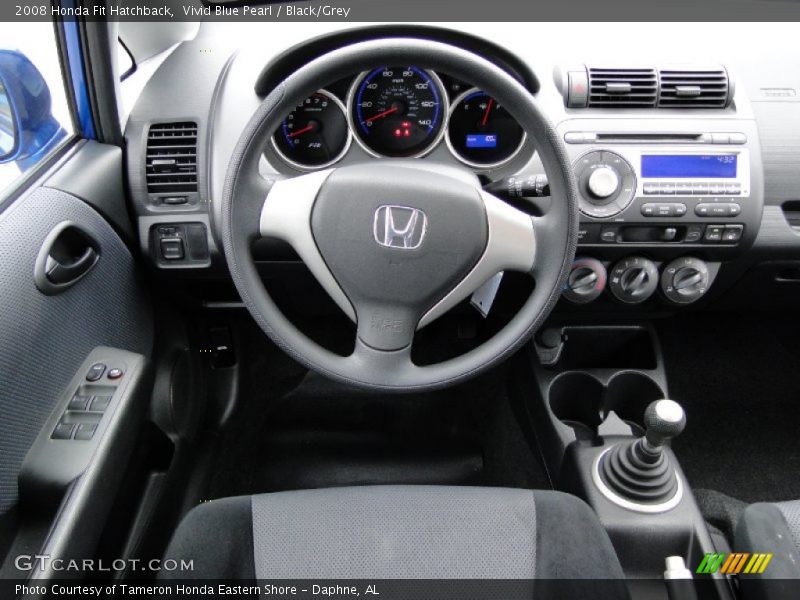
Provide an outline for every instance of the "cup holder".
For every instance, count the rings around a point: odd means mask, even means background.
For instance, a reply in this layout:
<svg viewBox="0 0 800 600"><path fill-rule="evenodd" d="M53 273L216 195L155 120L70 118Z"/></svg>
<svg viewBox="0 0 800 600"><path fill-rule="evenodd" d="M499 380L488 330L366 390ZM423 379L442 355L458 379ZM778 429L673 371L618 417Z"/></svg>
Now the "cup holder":
<svg viewBox="0 0 800 600"><path fill-rule="evenodd" d="M603 421L602 410L603 406L604 386L599 380L592 376L581 372L568 372L560 375L552 382L549 392L549 399L550 407L555 416L565 424L573 428L578 439L590 439L595 436L597 428Z"/></svg>
<svg viewBox="0 0 800 600"><path fill-rule="evenodd" d="M643 417L645 409L651 402L665 397L663 390L653 379L643 373L632 371L625 371L614 374L605 384L597 378L584 372L570 371L559 375L552 382L549 389L549 405L552 412L557 419L574 430L577 440L591 440L596 437L598 428L612 410L618 417L633 427L636 433L643 433Z"/></svg>
<svg viewBox="0 0 800 600"><path fill-rule="evenodd" d="M666 397L660 386L652 379L646 375L636 372L622 372L613 376L609 381L606 388L604 407L605 415L613 410L619 418L636 428L639 433L644 433L643 417L646 407L652 402Z"/></svg>

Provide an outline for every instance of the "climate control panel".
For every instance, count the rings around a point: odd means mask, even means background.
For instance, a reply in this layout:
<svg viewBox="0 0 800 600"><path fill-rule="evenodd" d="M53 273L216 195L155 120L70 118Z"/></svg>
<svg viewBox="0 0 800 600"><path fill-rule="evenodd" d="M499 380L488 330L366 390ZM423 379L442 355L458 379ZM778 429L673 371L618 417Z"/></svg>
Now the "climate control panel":
<svg viewBox="0 0 800 600"><path fill-rule="evenodd" d="M572 304L587 304L600 298L604 293L615 302L630 305L641 304L657 296L668 304L683 305L691 304L704 296L709 289L719 269L719 263L709 263L696 257L688 256L660 263L642 255L630 255L614 262L605 262L592 257L577 257L573 263L562 296Z"/></svg>

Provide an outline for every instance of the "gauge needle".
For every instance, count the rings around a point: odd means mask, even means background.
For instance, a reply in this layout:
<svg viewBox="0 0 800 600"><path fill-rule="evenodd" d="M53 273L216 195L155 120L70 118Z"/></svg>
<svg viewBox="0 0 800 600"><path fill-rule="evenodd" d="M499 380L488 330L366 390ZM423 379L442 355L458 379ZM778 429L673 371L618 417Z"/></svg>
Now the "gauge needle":
<svg viewBox="0 0 800 600"><path fill-rule="evenodd" d="M389 109L377 114L370 117L363 122L369 123L375 120L389 115L398 111L398 107L393 107Z"/></svg>
<svg viewBox="0 0 800 600"><path fill-rule="evenodd" d="M310 124L305 127L297 131L293 132L289 134L288 135L289 138L292 138L302 134L313 130L314 126Z"/></svg>
<svg viewBox="0 0 800 600"><path fill-rule="evenodd" d="M494 98L490 98L481 121L481 126L486 126L487 123L489 118L490 112L492 108L494 102Z"/></svg>

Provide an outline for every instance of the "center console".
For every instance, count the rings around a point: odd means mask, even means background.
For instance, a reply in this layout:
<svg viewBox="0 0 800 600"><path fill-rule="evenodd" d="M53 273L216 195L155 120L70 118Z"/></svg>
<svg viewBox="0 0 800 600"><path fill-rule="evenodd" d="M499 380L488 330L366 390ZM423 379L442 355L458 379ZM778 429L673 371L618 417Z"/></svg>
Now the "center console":
<svg viewBox="0 0 800 600"><path fill-rule="evenodd" d="M581 213L578 253L564 296L577 305L596 301L605 290L606 297L617 303L632 305L650 301L670 305L688 305L702 298L713 284L722 262L741 256L754 242L759 229L764 201L763 176L757 130L753 120L715 117L677 120L650 116L645 120L627 118L569 119L558 126L575 168Z"/></svg>
<svg viewBox="0 0 800 600"><path fill-rule="evenodd" d="M542 456L555 488L577 495L592 507L612 540L634 597L731 599L734 595L725 576L694 574L705 554L727 551L727 542L711 535L680 465L668 442L679 435L692 414L686 415L678 402L670 400L663 361L655 331L646 324L584 324L557 322L541 332L530 348L533 390L526 390L527 404ZM685 566L684 593L675 597L665 574L675 562Z"/></svg>

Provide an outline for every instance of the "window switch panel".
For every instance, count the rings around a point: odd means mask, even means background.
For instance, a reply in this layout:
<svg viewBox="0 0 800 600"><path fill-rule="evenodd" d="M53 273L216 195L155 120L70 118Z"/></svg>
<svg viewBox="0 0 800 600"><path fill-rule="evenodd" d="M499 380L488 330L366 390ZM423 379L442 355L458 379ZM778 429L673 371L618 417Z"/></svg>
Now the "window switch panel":
<svg viewBox="0 0 800 600"><path fill-rule="evenodd" d="M75 428L75 423L69 423L59 422L54 429L51 435L51 439L63 440L68 440L72 438L72 435Z"/></svg>
<svg viewBox="0 0 800 600"><path fill-rule="evenodd" d="M93 423L83 423L78 425L75 433L74 440L91 440L95 433L97 428L97 424Z"/></svg>
<svg viewBox="0 0 800 600"><path fill-rule="evenodd" d="M85 411L90 400L92 396L83 395L79 394L75 394L68 404L68 410L73 411Z"/></svg>
<svg viewBox="0 0 800 600"><path fill-rule="evenodd" d="M106 395L104 396L94 396L91 402L90 406L90 410L94 412L103 412L107 409L110 404L111 396Z"/></svg>

